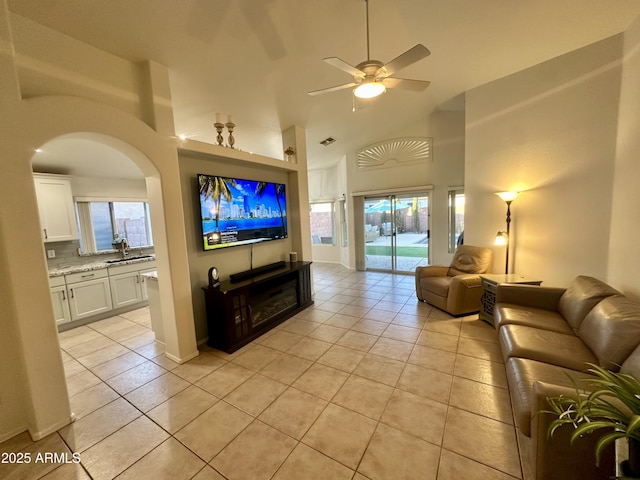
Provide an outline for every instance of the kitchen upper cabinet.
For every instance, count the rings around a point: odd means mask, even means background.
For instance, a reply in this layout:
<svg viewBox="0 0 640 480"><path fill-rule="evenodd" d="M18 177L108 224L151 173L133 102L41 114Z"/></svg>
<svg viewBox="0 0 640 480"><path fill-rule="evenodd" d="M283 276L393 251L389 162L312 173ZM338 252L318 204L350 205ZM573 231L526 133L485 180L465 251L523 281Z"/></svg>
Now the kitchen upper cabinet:
<svg viewBox="0 0 640 480"><path fill-rule="evenodd" d="M78 320L97 315L112 310L112 303L109 278L107 275L107 269L102 269L89 272L66 275L65 277L67 284L67 294L72 321ZM74 280L84 280L75 282Z"/></svg>
<svg viewBox="0 0 640 480"><path fill-rule="evenodd" d="M52 242L73 240L78 238L77 226L70 181L67 177L56 175L48 175L38 174L34 176L41 228L44 242Z"/></svg>

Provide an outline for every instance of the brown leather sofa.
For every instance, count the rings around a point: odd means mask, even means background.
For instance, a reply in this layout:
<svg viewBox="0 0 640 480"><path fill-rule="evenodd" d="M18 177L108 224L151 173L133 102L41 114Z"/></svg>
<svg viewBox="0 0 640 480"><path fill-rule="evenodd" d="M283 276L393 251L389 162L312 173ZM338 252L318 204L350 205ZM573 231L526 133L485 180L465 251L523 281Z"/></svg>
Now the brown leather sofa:
<svg viewBox="0 0 640 480"><path fill-rule="evenodd" d="M587 363L597 364L613 371L623 371L640 377L640 304L629 299L610 286L592 277L578 276L566 289L525 285L500 285L497 290L494 317L506 370L525 480L574 479L609 479L615 474L614 449L610 448L602 456L599 469L595 467L595 444L600 435L594 434L583 437L572 445L568 440L573 428L564 425L552 437L548 437L548 427L554 416L543 411L549 410L547 396L575 395L575 386L572 379L576 379L580 388L587 386L579 379L589 379Z"/></svg>
<svg viewBox="0 0 640 480"><path fill-rule="evenodd" d="M462 245L457 248L450 266L442 266L432 265L416 268L415 275L416 292L418 299L428 303L455 316L463 315L479 311L482 292L480 274L487 273L493 264L493 251L488 248L466 245Z"/></svg>

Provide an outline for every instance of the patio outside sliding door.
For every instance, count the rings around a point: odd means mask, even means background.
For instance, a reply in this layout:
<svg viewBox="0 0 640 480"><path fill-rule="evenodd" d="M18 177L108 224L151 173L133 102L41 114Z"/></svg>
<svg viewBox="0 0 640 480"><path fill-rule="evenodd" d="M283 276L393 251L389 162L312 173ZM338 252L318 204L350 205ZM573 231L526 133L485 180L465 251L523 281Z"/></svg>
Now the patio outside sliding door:
<svg viewBox="0 0 640 480"><path fill-rule="evenodd" d="M428 261L429 223L429 200L427 192L419 194L404 194L370 197L365 197L364 206L365 230L364 234L365 244L365 265L367 270L378 270L400 272L414 272L417 265L426 265Z"/></svg>

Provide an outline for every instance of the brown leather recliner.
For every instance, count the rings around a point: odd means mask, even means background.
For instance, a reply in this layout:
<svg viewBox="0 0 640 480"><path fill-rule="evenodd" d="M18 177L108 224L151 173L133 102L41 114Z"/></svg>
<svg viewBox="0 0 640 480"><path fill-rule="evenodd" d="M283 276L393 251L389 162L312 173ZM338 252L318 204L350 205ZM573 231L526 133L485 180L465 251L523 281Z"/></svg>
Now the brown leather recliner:
<svg viewBox="0 0 640 480"><path fill-rule="evenodd" d="M488 248L466 245L460 245L456 250L451 266L431 266L417 267L415 272L416 292L418 299L426 302L455 316L469 314L480 310L482 290L479 275L490 271L493 261L493 251Z"/></svg>

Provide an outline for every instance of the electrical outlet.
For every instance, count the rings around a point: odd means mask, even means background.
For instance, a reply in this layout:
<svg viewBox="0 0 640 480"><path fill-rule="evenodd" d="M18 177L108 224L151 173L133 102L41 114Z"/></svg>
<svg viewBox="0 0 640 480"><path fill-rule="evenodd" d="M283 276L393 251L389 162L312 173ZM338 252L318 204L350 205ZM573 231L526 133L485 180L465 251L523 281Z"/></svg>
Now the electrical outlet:
<svg viewBox="0 0 640 480"><path fill-rule="evenodd" d="M51 249L52 250L47 250L47 258L51 259L54 258L55 258L56 254L55 250Z"/></svg>

